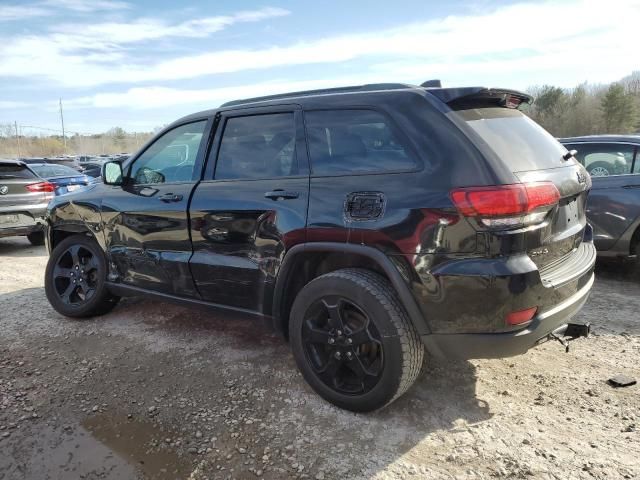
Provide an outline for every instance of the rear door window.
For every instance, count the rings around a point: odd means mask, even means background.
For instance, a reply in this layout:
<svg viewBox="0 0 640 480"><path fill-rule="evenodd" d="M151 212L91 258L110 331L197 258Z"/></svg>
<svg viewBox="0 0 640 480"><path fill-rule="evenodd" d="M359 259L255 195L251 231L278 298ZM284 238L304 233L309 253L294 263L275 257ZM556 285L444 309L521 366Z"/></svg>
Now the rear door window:
<svg viewBox="0 0 640 480"><path fill-rule="evenodd" d="M409 149L403 143L397 133L384 115L376 111L363 109L348 110L307 111L304 115L313 175L328 175L346 173L370 173L413 170L417 167L417 162Z"/></svg>
<svg viewBox="0 0 640 480"><path fill-rule="evenodd" d="M559 167L563 166L562 157L566 152L563 146L550 134L535 122L517 109L497 108L485 108L461 110L453 113L466 122L469 127L482 138L495 153L510 167L512 172L516 172Z"/></svg>
<svg viewBox="0 0 640 480"><path fill-rule="evenodd" d="M226 121L216 164L215 179L236 179L269 178L283 177L297 175L299 172L295 149L296 142L294 112L279 113L232 117Z"/></svg>
<svg viewBox="0 0 640 480"><path fill-rule="evenodd" d="M25 179L37 178L36 176L31 170L26 167L22 165L14 164L0 164L0 180Z"/></svg>
<svg viewBox="0 0 640 480"><path fill-rule="evenodd" d="M583 164L592 177L618 175L630 174L633 162L634 152L635 146L627 144L605 143L577 143L566 145L569 150L577 150L577 160Z"/></svg>

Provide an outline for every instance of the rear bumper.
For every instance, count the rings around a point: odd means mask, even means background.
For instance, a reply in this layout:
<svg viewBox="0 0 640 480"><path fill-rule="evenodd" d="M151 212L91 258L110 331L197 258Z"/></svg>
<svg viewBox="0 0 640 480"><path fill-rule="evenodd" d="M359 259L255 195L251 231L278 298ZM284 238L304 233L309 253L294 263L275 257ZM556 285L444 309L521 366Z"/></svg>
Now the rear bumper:
<svg viewBox="0 0 640 480"><path fill-rule="evenodd" d="M33 232L42 230L42 225L40 222L46 212L47 204L32 205L23 207L12 206L8 207L0 207L0 215L18 215L18 221L14 223L0 223L0 237L17 236L22 236L27 235Z"/></svg>
<svg viewBox="0 0 640 480"><path fill-rule="evenodd" d="M0 238L15 236L25 236L30 234L34 232L40 231L42 230L42 226L38 224L34 224L29 226L23 226L7 228L0 228Z"/></svg>
<svg viewBox="0 0 640 480"><path fill-rule="evenodd" d="M590 273L587 281L576 293L555 306L537 315L527 327L519 331L503 333L444 334L433 334L422 336L422 340L430 354L438 357L456 359L487 358L500 358L513 356L521 354L547 339L548 335L568 323L571 318L578 313L587 300L594 281L594 274Z"/></svg>

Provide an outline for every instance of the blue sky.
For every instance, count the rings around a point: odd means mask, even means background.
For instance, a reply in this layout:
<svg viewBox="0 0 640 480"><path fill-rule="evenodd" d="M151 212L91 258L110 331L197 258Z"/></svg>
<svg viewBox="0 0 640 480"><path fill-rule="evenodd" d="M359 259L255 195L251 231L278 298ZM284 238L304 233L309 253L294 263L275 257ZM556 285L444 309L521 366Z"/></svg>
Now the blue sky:
<svg viewBox="0 0 640 480"><path fill-rule="evenodd" d="M569 87L585 81L599 83L614 81L640 68L640 56L637 52L640 0L573 0L544 2L465 0L435 1L294 1L290 0L201 2L102 0L0 0L0 122L59 129L58 98L62 97L68 131L101 132L115 126L141 131L163 125L185 114L215 106L232 99L293 90L378 82L420 83L429 78L440 78L446 86L481 85L525 89L531 85L552 84Z"/></svg>

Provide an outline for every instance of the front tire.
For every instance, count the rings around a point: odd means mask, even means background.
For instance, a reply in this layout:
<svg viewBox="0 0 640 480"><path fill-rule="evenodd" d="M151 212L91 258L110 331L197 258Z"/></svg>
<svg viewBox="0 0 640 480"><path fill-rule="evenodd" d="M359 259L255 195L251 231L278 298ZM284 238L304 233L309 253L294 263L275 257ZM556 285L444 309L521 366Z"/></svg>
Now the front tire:
<svg viewBox="0 0 640 480"><path fill-rule="evenodd" d="M95 240L85 235L74 235L61 241L52 251L45 272L45 290L47 298L54 309L61 314L70 317L87 317L105 314L115 306L119 299L108 291L106 284L107 268L106 260L103 252Z"/></svg>
<svg viewBox="0 0 640 480"><path fill-rule="evenodd" d="M414 383L421 369L425 349L401 305L393 288L387 280L376 273L363 269L349 268L328 273L309 282L298 294L291 309L289 335L294 357L303 377L321 397L341 408L357 412L368 412L384 407L399 397Z"/></svg>

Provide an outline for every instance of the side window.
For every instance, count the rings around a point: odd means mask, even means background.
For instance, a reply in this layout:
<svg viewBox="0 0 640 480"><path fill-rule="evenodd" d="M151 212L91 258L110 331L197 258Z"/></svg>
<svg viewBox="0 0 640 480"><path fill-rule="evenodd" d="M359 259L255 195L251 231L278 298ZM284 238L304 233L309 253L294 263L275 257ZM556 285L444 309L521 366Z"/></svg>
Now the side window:
<svg viewBox="0 0 640 480"><path fill-rule="evenodd" d="M313 174L318 175L359 172L378 172L415 169L416 162L411 153L401 143L383 114L370 110L353 110L309 111L304 114Z"/></svg>
<svg viewBox="0 0 640 480"><path fill-rule="evenodd" d="M131 167L129 176L133 184L155 184L188 181L192 179L193 171L199 147L203 137L207 122L203 120L174 128L157 139L141 156L136 159Z"/></svg>
<svg viewBox="0 0 640 480"><path fill-rule="evenodd" d="M294 175L298 174L298 166L295 151L295 132L294 113L286 113L268 114L238 117L231 117L226 122L218 155L215 172L215 179L236 179L269 178Z"/></svg>
<svg viewBox="0 0 640 480"><path fill-rule="evenodd" d="M633 161L634 149L634 145L609 143L595 144L586 143L582 144L573 144L565 145L568 150L577 149L577 158L579 162L583 164L592 177L630 174Z"/></svg>

